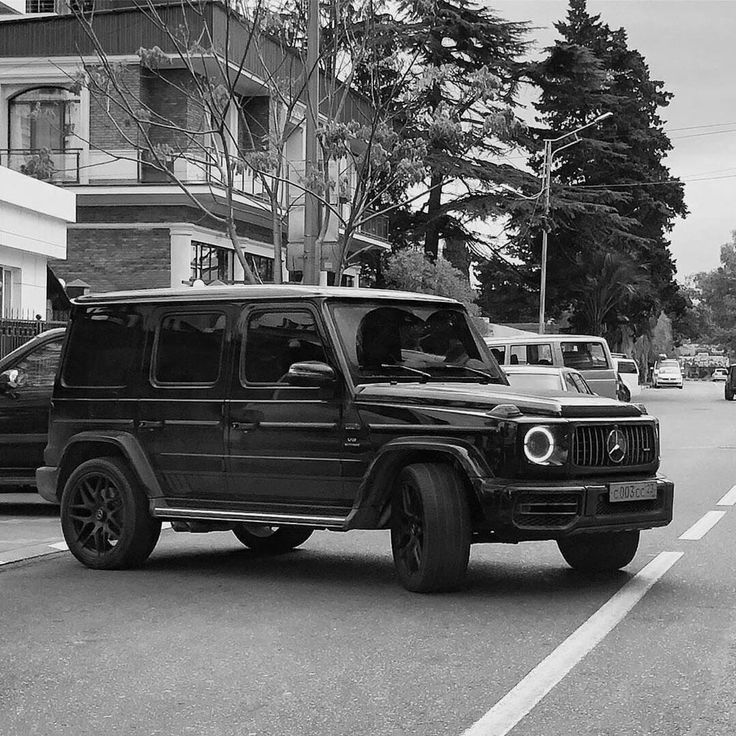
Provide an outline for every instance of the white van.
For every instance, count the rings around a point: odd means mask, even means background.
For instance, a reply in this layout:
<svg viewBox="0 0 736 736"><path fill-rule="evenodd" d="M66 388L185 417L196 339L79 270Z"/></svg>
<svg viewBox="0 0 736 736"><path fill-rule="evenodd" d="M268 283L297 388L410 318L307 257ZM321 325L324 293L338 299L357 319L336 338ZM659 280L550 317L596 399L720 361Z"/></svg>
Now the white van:
<svg viewBox="0 0 736 736"><path fill-rule="evenodd" d="M619 376L628 389L630 394L631 398L638 396L641 392L639 369L638 364L631 358L622 355L614 354L613 359L614 365Z"/></svg>
<svg viewBox="0 0 736 736"><path fill-rule="evenodd" d="M580 371L594 392L602 396L617 399L617 377L609 347L605 339L599 336L555 334L521 335L500 338L487 337L485 341L501 366L508 365L549 365L574 368Z"/></svg>

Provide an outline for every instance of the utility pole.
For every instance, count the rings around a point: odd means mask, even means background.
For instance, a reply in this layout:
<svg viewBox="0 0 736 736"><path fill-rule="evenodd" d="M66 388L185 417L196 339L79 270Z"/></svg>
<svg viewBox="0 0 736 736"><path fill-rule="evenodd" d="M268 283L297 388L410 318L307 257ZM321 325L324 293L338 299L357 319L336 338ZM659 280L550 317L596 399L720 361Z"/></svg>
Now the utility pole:
<svg viewBox="0 0 736 736"><path fill-rule="evenodd" d="M541 192L544 198L542 229L542 241L540 287L539 313L538 330L539 334L545 334L545 315L548 241L551 180L551 172L553 156L562 150L574 145L581 140L576 136L580 131L595 125L612 116L613 112L608 112L599 116L590 122L556 138L544 139L544 156L543 187ZM573 140L553 150L553 144L561 141L572 136Z"/></svg>
<svg viewBox="0 0 736 736"><path fill-rule="evenodd" d="M306 70L308 75L306 84L307 102L305 129L305 174L307 183L305 194L304 225L304 260L303 283L316 285L320 283L321 257L317 241L319 226L318 200L313 190L315 173L318 164L316 131L319 112L320 83L319 66L319 0L308 0L308 24Z"/></svg>

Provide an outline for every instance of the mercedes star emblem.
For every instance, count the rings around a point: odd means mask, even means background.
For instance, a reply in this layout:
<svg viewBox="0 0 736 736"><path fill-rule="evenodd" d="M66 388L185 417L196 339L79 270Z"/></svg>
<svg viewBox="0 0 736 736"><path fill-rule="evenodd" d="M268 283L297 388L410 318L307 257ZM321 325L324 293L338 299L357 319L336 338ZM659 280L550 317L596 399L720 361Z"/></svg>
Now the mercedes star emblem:
<svg viewBox="0 0 736 736"><path fill-rule="evenodd" d="M606 441L606 448L608 456L612 462L618 464L622 462L626 456L628 447L625 434L616 426L608 435Z"/></svg>

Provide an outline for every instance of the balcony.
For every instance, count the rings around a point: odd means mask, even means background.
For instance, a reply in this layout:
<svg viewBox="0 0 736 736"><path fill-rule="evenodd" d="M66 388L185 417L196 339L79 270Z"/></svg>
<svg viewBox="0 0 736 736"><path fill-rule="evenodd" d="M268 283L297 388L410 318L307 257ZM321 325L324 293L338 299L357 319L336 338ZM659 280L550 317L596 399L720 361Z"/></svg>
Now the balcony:
<svg viewBox="0 0 736 736"><path fill-rule="evenodd" d="M0 149L0 165L13 170L53 184L63 184L70 185L79 183L81 149L56 150L44 148L40 149Z"/></svg>

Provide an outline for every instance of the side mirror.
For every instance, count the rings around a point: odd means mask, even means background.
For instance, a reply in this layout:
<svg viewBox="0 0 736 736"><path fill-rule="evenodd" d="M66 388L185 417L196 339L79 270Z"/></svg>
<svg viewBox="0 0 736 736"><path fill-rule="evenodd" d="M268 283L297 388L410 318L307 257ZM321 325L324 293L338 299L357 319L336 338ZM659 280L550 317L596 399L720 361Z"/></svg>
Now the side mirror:
<svg viewBox="0 0 736 736"><path fill-rule="evenodd" d="M0 373L0 392L5 394L13 398L15 390L25 384L28 375L19 369L9 369Z"/></svg>
<svg viewBox="0 0 736 736"><path fill-rule="evenodd" d="M324 387L333 384L336 380L336 374L332 367L325 363L318 361L305 361L295 363L290 366L285 378L285 383L293 386L312 387Z"/></svg>

